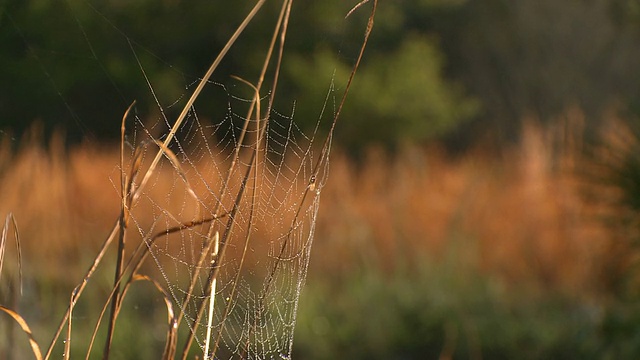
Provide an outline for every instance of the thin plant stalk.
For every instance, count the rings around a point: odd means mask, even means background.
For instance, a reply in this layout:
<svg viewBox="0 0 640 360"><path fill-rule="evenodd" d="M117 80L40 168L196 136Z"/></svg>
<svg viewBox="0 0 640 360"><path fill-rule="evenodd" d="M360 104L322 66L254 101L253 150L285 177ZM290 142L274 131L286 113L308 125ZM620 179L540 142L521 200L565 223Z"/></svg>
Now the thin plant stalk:
<svg viewBox="0 0 640 360"><path fill-rule="evenodd" d="M209 360L209 350L210 344L211 332L213 325L215 300L216 286L217 280L213 279L210 289L209 299L209 312L207 326L207 330L205 347L204 354L204 360ZM220 233L216 232L214 238L214 247L212 255L212 264L215 263L219 248L219 234Z"/></svg>
<svg viewBox="0 0 640 360"><path fill-rule="evenodd" d="M70 314L67 325L67 333L66 340L64 346L64 352L63 357L65 360L69 360L70 358L71 340L72 320L71 322L74 306L75 308L74 298L77 290L77 286L72 293L70 300L69 308Z"/></svg>
<svg viewBox="0 0 640 360"><path fill-rule="evenodd" d="M103 356L105 360L109 358L110 350L117 316L119 311L120 287L118 283L121 276L124 262L126 237L126 232L130 214L131 198L129 194L129 188L126 174L124 170L124 141L126 129L126 120L130 111L136 102L134 101L125 112L121 124L121 147L120 152L121 184L121 209L118 234L119 235L116 265L114 276L114 290L111 300L111 315L109 321ZM134 168L132 172L138 171Z"/></svg>

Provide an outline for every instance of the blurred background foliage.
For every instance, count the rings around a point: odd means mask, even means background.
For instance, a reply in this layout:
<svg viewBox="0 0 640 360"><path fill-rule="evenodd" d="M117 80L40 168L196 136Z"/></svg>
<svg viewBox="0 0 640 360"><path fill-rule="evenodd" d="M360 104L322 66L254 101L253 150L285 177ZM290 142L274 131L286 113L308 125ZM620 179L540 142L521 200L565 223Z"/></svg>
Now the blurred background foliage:
<svg viewBox="0 0 640 360"><path fill-rule="evenodd" d="M636 69L640 51L640 7L636 1L610 0L527 0L515 2L499 0L402 0L381 3L374 35L344 115L350 120L342 122L338 142L356 152L374 143L392 147L404 142L423 142L438 139L460 148L481 138L500 143L516 140L524 117L533 117L546 124L573 105L588 113L588 131L598 126L602 113L612 107L633 114L639 111L640 76ZM173 108L166 106L185 96L185 87L191 86L205 70L250 5L249 1L228 3L222 11L218 4L207 1L187 4L181 1L35 1L1 0L0 5L0 122L3 129L19 135L35 120L43 122L49 134L54 128L63 128L72 142L88 136L107 141L117 136L117 126L113 126L131 100L138 99L137 112L149 118L158 117L158 110L143 76L148 76L159 100L171 116ZM314 2L295 4L291 27L300 30L289 32L281 92L282 108L290 108L293 101L298 102L297 119L308 127L315 125L334 71L337 90L344 85L344 75L356 56L364 17L345 22L343 18L353 4L346 2ZM232 72L242 68L242 77L255 81L266 45L262 35L270 28L272 16L261 16L252 25L214 78L228 86ZM198 106L202 114L227 105L201 100Z"/></svg>
<svg viewBox="0 0 640 360"><path fill-rule="evenodd" d="M435 358L637 358L640 353L638 256L640 248L640 144L637 120L640 113L640 2L636 0L381 0L373 34L335 136L339 151L323 200L316 241L330 256L312 255L309 283L302 295L295 345L297 358ZM0 132L7 134L0 143L0 215L14 210L23 226L25 241L47 237L52 243L33 250L51 261L39 265L80 275L80 264L100 238L118 211L108 183L118 156L86 145L117 141L124 108L137 99L135 111L142 120L162 125L161 115L146 79L171 120L253 2L227 1L223 7L213 1L147 0L0 0ZM277 110L288 115L295 104L295 120L308 130L314 127L333 81L327 109L330 114L359 48L366 19L361 13L343 20L356 1L309 1L294 3ZM230 74L256 82L277 5L255 20L213 77L232 95L251 96ZM65 298L77 279L39 279L32 298ZM203 122L227 115L226 98L205 96L196 105ZM41 309L29 315L41 323L53 322L64 302L53 309ZM42 125L46 138L56 133L46 151L39 147L40 136L28 136L34 122ZM474 149L457 158L444 156L439 145L451 150ZM485 146L507 150L499 157L485 157ZM146 345L129 357L152 358ZM60 144L75 145L87 141L67 154ZM357 168L349 159L355 155L362 161ZM371 148L399 151L382 155ZM419 152L406 144L425 145ZM54 271L34 272L54 277Z"/></svg>

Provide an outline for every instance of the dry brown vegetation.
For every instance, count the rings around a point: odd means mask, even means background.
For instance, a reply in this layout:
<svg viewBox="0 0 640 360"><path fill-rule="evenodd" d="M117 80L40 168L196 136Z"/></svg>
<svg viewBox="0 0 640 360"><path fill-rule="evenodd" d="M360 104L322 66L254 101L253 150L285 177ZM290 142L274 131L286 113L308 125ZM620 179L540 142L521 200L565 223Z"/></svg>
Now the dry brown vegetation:
<svg viewBox="0 0 640 360"><path fill-rule="evenodd" d="M452 253L461 261L473 261L479 270L497 275L508 281L531 280L549 285L585 289L591 288L608 236L608 229L593 219L593 204L586 203L581 196L581 185L576 176L574 153L557 155L553 150L555 140L532 125L525 130L522 143L502 158L493 158L476 151L452 160L435 149L423 151L411 148L392 159L379 152L371 152L361 170L357 172L345 158L334 159L330 184L323 196L323 208L332 210L321 212L317 248L324 248L325 244L332 249L331 254L340 253L346 258L357 256L375 261L384 267L393 268L393 262L424 260L414 254L430 254L430 260L437 261ZM354 262L334 259L333 267ZM316 253L316 261L333 261Z"/></svg>
<svg viewBox="0 0 640 360"><path fill-rule="evenodd" d="M573 115L564 130L542 130L534 126L526 126L521 143L501 157L489 156L478 150L452 159L436 148L407 148L393 157L372 149L362 164L356 165L344 155L333 154L328 184L323 190L312 263L315 273L339 276L362 266L373 265L391 271L398 262L415 265L419 261L439 261L451 256L481 272L493 275L507 283L527 281L568 292L592 293L603 288L612 264L624 264L632 257L619 229L599 221L621 210L615 205L620 194L615 189L593 184L584 174L588 164L580 156L580 145L571 134L579 129L580 115ZM17 152L12 153L6 141L1 149L0 213L13 212L20 228L27 269L71 283L79 281L68 274L80 274L112 227L119 210L119 196L116 184L119 174L117 149L84 145L65 151L59 138L54 137L48 149L42 149L37 135L24 138ZM174 185L170 177L158 176L158 180L149 191L164 194ZM596 185L597 198L583 196ZM173 202L173 206L184 206L183 200Z"/></svg>
<svg viewBox="0 0 640 360"><path fill-rule="evenodd" d="M426 150L409 149L392 158L373 150L358 171L344 157L334 158L330 181L322 200L323 210L319 217L319 231L314 262L328 263L327 270L349 268L355 262L373 262L387 269L393 269L393 262L440 261L451 255L462 263L471 262L475 270L502 278L507 284L525 281L566 292L591 292L605 288L603 273L612 262L625 261L620 257L612 259L612 249L622 244L629 246L629 239L620 239L620 228L605 225L605 218L621 215L617 200L621 194L613 187L607 187L590 180L587 169L593 168L592 160L581 158L579 144L571 133L555 129L544 131L530 124L525 128L521 143L501 157L491 157L478 150L452 160L434 148ZM580 115L573 115L571 132L579 131ZM596 198L584 196L591 191L601 195Z"/></svg>

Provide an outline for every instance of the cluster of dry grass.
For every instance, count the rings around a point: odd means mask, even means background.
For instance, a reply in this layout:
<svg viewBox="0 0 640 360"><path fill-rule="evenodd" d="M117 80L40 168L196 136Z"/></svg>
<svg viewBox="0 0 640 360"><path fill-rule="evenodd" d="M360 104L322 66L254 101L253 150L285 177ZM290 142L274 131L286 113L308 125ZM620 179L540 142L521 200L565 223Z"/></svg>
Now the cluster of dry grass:
<svg viewBox="0 0 640 360"><path fill-rule="evenodd" d="M329 181L322 193L322 205L318 220L312 268L325 274L339 275L352 271L354 267L374 265L391 271L398 262L437 261L453 256L457 261L469 263L478 270L510 282L527 281L572 292L597 290L602 287L602 271L610 260L612 249L622 243L618 231L599 220L607 213L617 211L609 201L587 200L583 195L589 183L580 169L584 167L577 144L567 140L567 135L557 131L543 131L530 125L525 130L522 143L502 157L488 156L479 150L453 159L435 149L406 149L393 158L380 151L370 151L364 163L356 165L345 156L337 154L332 159ZM70 279L68 274L80 274L112 227L120 206L116 183L119 175L117 150L86 145L65 151L59 138L54 138L48 149L41 148L37 135L23 140L18 152L12 153L5 142L0 159L0 214L13 212L20 228L27 267L43 265L48 271L36 272L75 283L79 278ZM166 177L167 183L155 183L149 191L165 194L174 185L170 177L158 176L159 181ZM596 189L602 199L612 200L618 195L603 187ZM184 201L176 201L174 206L184 206Z"/></svg>
<svg viewBox="0 0 640 360"><path fill-rule="evenodd" d="M625 150L616 139L606 134L609 142L595 157L587 157L580 139L582 117L579 112L568 113L562 127L544 130L532 125L525 126L520 143L500 156L489 156L479 150L452 159L436 148L424 150L412 148L391 157L380 151L371 151L361 167L356 167L344 157L334 156L329 185L323 195L315 253L312 264L326 271L346 272L352 270L355 264L375 265L391 271L399 264L405 266L421 261L441 262L450 261L501 280L506 284L525 283L568 294L592 294L607 290L616 277L625 276L636 255L631 242L636 232L615 219L631 216L621 204L625 196L615 184L599 182L594 175L605 179L610 168L599 163L614 153L624 157ZM619 123L611 127L615 132L630 135Z"/></svg>

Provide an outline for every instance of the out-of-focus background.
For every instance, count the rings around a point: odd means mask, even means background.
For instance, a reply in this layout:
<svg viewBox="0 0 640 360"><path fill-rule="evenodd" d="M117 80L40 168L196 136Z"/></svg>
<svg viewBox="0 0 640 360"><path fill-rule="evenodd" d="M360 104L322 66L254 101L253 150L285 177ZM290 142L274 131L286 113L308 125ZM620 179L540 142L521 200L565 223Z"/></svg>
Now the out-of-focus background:
<svg viewBox="0 0 640 360"><path fill-rule="evenodd" d="M323 191L307 282L301 296L294 346L294 359L548 358L636 358L640 356L639 230L640 198L640 69L640 2L624 0L416 0L381 2L366 53L335 134L328 182ZM0 303L18 304L34 325L34 335L46 343L70 295L119 214L118 179L120 120L126 107L136 98L135 114L150 128L163 131L157 100L171 120L182 108L170 105L186 96L252 4L248 2L118 1L0 0L0 217L12 212L19 226L26 288L19 300L16 290L17 260L11 244L0 280ZM296 101L295 120L303 131L312 132L333 77L344 78L359 50L366 16L343 19L355 1L294 2L276 109L290 109ZM251 79L258 75L273 23L258 17L212 79L239 96L251 96L230 75ZM228 104L214 99L196 104L203 122L227 114ZM144 346L137 346L127 357L149 357ZM27 348L27 341L16 335L15 343Z"/></svg>

